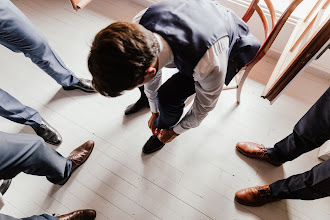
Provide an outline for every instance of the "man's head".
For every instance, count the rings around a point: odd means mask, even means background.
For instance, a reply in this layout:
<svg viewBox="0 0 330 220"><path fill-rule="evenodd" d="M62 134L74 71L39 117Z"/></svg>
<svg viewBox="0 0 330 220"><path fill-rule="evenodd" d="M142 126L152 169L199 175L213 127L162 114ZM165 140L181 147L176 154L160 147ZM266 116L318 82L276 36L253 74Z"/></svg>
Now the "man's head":
<svg viewBox="0 0 330 220"><path fill-rule="evenodd" d="M96 90L103 95L107 95L114 97L121 95L122 91L132 89L150 80L150 73L155 73L155 69L153 69L159 53L159 46L157 41L152 32L149 31L140 25L126 22L115 22L102 30L96 35L92 45L88 60L88 66L93 78L93 84Z"/></svg>

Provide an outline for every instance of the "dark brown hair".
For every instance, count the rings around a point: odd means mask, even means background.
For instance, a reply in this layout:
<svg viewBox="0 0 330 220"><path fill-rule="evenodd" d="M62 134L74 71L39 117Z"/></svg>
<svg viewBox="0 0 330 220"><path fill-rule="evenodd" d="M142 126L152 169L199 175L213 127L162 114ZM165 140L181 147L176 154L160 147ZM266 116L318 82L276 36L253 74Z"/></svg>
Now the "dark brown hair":
<svg viewBox="0 0 330 220"><path fill-rule="evenodd" d="M159 53L159 46L157 41L152 32L149 31L142 26L137 24L126 22L115 22L102 30L96 35L92 45L88 60L88 67L93 77L93 84L96 90L103 95L107 95L114 97L121 95L122 91L133 88L140 84L144 81L145 70L156 60Z"/></svg>

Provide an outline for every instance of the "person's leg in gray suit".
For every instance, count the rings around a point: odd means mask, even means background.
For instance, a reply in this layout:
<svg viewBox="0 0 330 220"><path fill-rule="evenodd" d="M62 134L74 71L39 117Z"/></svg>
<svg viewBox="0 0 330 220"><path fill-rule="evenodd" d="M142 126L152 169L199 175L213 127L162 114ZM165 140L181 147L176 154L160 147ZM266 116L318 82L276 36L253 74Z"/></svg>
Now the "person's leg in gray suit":
<svg viewBox="0 0 330 220"><path fill-rule="evenodd" d="M35 135L25 134L11 134L3 132L0 132L0 179L12 179L21 172L34 175L45 176L51 183L63 185L69 178L73 171L77 169L80 165L86 161L93 149L94 145L94 141L89 141L77 148L66 158L47 145L45 143L42 138Z"/></svg>
<svg viewBox="0 0 330 220"><path fill-rule="evenodd" d="M91 220L95 219L96 215L96 210L86 209L84 210L79 210L66 214L58 216L53 216L46 214L39 215L35 215L30 217L22 218L15 218L7 215L1 214L0 215L0 220Z"/></svg>
<svg viewBox="0 0 330 220"><path fill-rule="evenodd" d="M94 92L90 80L81 82L84 85L77 85L80 80L66 66L54 50L51 48L43 34L39 32L24 14L9 0L2 0L0 3L0 43L14 52L21 52L46 73L54 79L59 84L63 86L67 89L74 89L73 86L77 86L76 88L89 92Z"/></svg>
<svg viewBox="0 0 330 220"><path fill-rule="evenodd" d="M30 217L22 218L14 218L14 217L3 214L0 214L0 220L59 220L59 218L46 214L41 215L39 216L35 215Z"/></svg>
<svg viewBox="0 0 330 220"><path fill-rule="evenodd" d="M44 176L52 183L62 185L66 183L74 171L87 160L93 149L94 145L94 141L88 141L71 152L69 156L65 158L53 149L46 145L43 139L35 135L25 134L11 134L0 131L0 180L5 180L7 181L2 181L2 184L8 184L8 179L14 178L18 174L22 172L33 175ZM16 218L6 215L0 214L0 220L15 220L19 219L36 220L93 220L97 213L93 210L79 210L60 216L52 216L45 214L38 216L37 215L26 218ZM0 192L2 194L6 193L8 186L3 189Z"/></svg>
<svg viewBox="0 0 330 220"><path fill-rule="evenodd" d="M21 52L46 73L54 79L58 84L62 85L65 90L79 89L88 92L94 92L92 85L90 80L80 79L75 76L73 72L69 70L53 49L51 48L43 34L39 32L24 14L9 0L0 0L0 43L14 52ZM43 137L46 142L56 145L60 144L62 140L61 137L57 131L44 121L42 121L41 116L33 109L24 105L7 93L7 95L2 89L0 92L0 115L11 120L19 117L19 121L12 120L24 124L31 125L39 136ZM17 112L21 112L19 116L13 115Z"/></svg>
<svg viewBox="0 0 330 220"><path fill-rule="evenodd" d="M30 107L24 105L8 93L0 88L0 116L1 116L15 122L31 126L39 136L43 138L46 142L54 145L58 145L62 142L62 138L56 129L46 122L36 110Z"/></svg>

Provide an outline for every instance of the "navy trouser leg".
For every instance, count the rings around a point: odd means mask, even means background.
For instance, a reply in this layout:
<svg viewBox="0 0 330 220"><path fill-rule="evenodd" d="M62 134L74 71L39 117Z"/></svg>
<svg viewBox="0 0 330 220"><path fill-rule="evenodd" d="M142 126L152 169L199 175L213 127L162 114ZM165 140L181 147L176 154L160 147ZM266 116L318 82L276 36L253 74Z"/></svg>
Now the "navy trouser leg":
<svg viewBox="0 0 330 220"><path fill-rule="evenodd" d="M47 145L45 143L43 139L36 135L22 134L12 134L0 132L0 179L11 179L21 172L34 175L42 176L46 176L49 181L56 184L70 175L72 163L69 159L65 158L53 149Z"/></svg>
<svg viewBox="0 0 330 220"><path fill-rule="evenodd" d="M70 86L76 84L79 80L65 65L60 58L50 46L45 38L34 26L22 12L13 4L8 0L0 0L0 43L15 52L23 52L25 56L30 58L35 64L54 79L62 86Z"/></svg>
<svg viewBox="0 0 330 220"><path fill-rule="evenodd" d="M325 142L330 139L330 87L309 110L299 121L295 126L293 130L293 133L281 141L275 144L274 148L270 148L267 152L271 158L277 161L283 162L290 161L298 157L302 154L321 146Z"/></svg>
<svg viewBox="0 0 330 220"><path fill-rule="evenodd" d="M191 95L195 93L195 87L194 80L180 73L176 73L170 78L160 87L158 91L157 98L158 106L160 114L155 122L155 126L160 129L167 129L172 127L176 125L181 117L185 105L184 103L187 98Z"/></svg>
<svg viewBox="0 0 330 220"><path fill-rule="evenodd" d="M330 87L309 110L299 121L295 126L292 134L276 144L275 146L267 151L271 158L277 161L286 162L294 159L298 157L302 154L321 146L326 141L330 139ZM284 199L296 199L311 200L325 197L330 195L330 160L328 160L312 168L311 170L304 173L292 176L286 179L280 180L274 183L270 184L271 193L273 197Z"/></svg>
<svg viewBox="0 0 330 220"><path fill-rule="evenodd" d="M284 199L295 199L310 200L317 199L325 197L330 196L330 158L328 160L314 167L309 171L296 175L290 177L286 179L280 180L274 183L270 184L271 194L274 197Z"/></svg>
<svg viewBox="0 0 330 220"><path fill-rule="evenodd" d="M45 214L38 216L37 215L29 217L23 218L15 218L7 215L1 214L0 215L0 220L58 220L58 218L56 218L56 217Z"/></svg>
<svg viewBox="0 0 330 220"><path fill-rule="evenodd" d="M6 92L4 90L0 89L0 116L4 117L10 120L21 124L32 125L36 125L41 123L42 119L39 113L34 109L24 105L16 99Z"/></svg>

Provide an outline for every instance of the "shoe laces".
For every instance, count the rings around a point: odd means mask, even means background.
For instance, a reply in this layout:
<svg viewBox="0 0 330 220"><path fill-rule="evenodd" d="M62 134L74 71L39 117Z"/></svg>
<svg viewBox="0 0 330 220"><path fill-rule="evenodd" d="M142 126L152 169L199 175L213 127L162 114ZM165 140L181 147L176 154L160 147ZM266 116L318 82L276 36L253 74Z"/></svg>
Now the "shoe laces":
<svg viewBox="0 0 330 220"><path fill-rule="evenodd" d="M256 187L257 191L258 189L258 194L261 196L270 196L271 194L270 189L269 187L257 186Z"/></svg>
<svg viewBox="0 0 330 220"><path fill-rule="evenodd" d="M88 151L86 150L82 150L81 152L75 153L70 154L68 157L71 161L78 165L81 164L82 160L83 162L83 158L87 153L88 155Z"/></svg>
<svg viewBox="0 0 330 220"><path fill-rule="evenodd" d="M263 145L261 144L259 148L260 151L262 151L262 153L260 157L263 158L267 153L267 148Z"/></svg>

